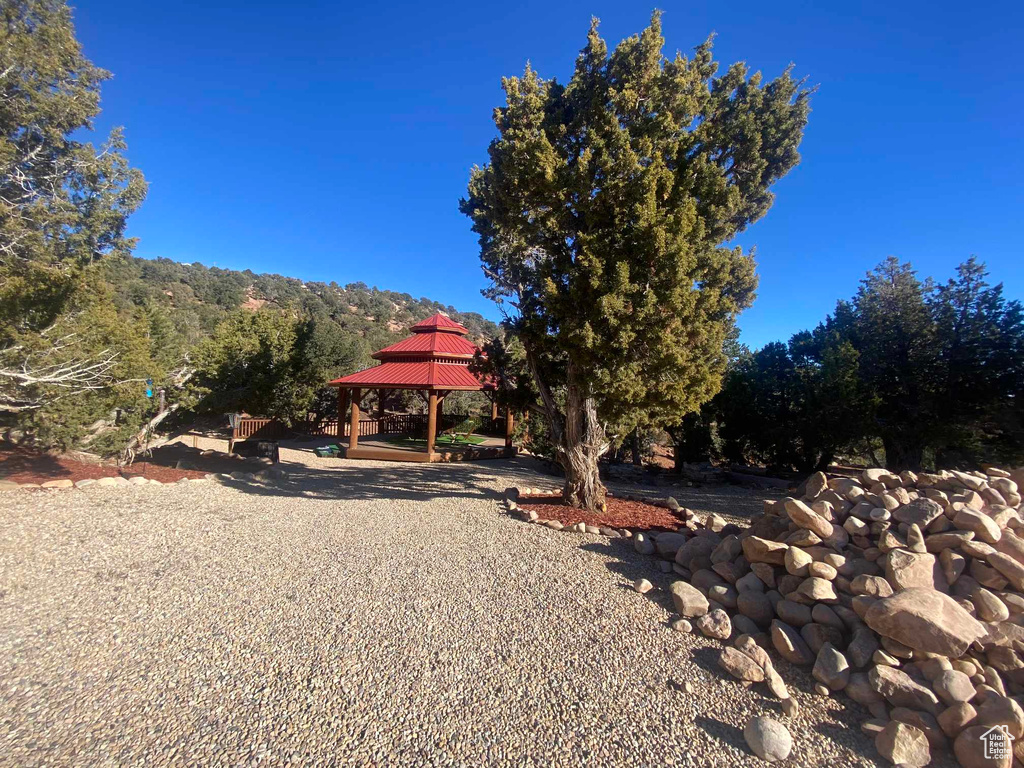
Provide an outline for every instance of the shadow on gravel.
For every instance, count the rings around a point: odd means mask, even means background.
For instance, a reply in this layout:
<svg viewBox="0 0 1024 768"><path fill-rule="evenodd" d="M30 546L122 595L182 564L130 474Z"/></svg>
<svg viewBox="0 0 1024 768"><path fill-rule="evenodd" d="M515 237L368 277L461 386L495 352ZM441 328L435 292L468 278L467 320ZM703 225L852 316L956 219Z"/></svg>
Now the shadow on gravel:
<svg viewBox="0 0 1024 768"><path fill-rule="evenodd" d="M364 465L360 462L339 460L337 466L315 467L299 461L283 460L277 465L288 473L286 479L267 482L237 480L227 481L225 485L253 495L323 499L362 499L425 500L444 498L500 499L504 488L511 485L553 488L561 485L561 480L546 473L544 465L529 455L514 458L471 462L427 464L395 462L387 466L376 463ZM683 505L702 515L713 513L738 521L752 518L762 511L764 498L772 492L757 492L732 486L710 486L702 488L638 486L609 482L608 487L615 493L627 493L653 499L672 495ZM311 453L314 448L304 446L290 449Z"/></svg>
<svg viewBox="0 0 1024 768"><path fill-rule="evenodd" d="M501 499L504 491L495 489L496 485L503 488L511 484L538 485L542 482L528 458L494 460L485 463L431 464L395 463L393 467L361 466L351 463L328 469L312 468L299 463L282 461L278 466L287 472L286 478L267 482L240 480L225 480L223 484L243 492L259 496L346 500L381 499L419 501L440 498ZM550 478L544 478L544 485L551 485Z"/></svg>
<svg viewBox="0 0 1024 768"><path fill-rule="evenodd" d="M694 720L695 724L713 737L744 753L749 752L742 731L737 727L711 717L699 714Z"/></svg>

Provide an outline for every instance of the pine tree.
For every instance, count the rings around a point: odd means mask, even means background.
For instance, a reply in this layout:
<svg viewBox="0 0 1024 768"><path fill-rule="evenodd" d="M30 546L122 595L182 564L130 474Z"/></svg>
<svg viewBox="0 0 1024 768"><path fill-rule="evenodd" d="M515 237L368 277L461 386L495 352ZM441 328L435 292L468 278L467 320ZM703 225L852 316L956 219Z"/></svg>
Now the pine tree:
<svg viewBox="0 0 1024 768"><path fill-rule="evenodd" d="M787 72L769 83L739 63L717 77L710 38L691 57L664 58L660 14L655 13L648 29L621 42L610 55L594 20L568 85L540 78L528 64L524 76L503 79L507 104L494 112L499 136L489 146L489 164L472 170L467 197L460 204L479 237L483 267L492 284L486 295L511 306L506 327L519 338L566 479L565 494L570 504L602 509L604 492L597 470L598 458L610 447L606 424L623 436L642 423L672 425L717 393L725 363L722 347L736 314L751 303L756 285L753 255L723 244L766 213L774 199L769 187L799 162L798 148L808 116L810 94Z"/></svg>
<svg viewBox="0 0 1024 768"><path fill-rule="evenodd" d="M37 409L62 394L101 389L117 380L119 350L87 347L73 320L87 312L90 293L86 288L90 266L109 255L128 255L134 243L123 235L127 218L144 199L146 187L141 173L127 165L121 131L115 130L101 149L77 139L99 112L100 83L109 75L82 56L66 3L58 0L19 0L0 4L0 411L19 412Z"/></svg>

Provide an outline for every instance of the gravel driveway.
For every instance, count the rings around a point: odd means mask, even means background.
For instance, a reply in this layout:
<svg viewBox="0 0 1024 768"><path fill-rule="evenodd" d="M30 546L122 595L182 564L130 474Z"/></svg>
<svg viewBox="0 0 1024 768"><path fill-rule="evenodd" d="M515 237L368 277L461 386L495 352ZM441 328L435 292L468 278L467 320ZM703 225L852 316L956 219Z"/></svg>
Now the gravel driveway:
<svg viewBox="0 0 1024 768"><path fill-rule="evenodd" d="M62 491L19 491L0 495L0 763L7 765L614 765L761 765L746 747L740 730L750 716L764 712L782 718L777 702L717 673L715 642L669 631L670 603L660 589L642 598L627 586L641 574L663 588L670 582L627 543L526 525L502 513L499 492L510 484L554 486L525 459L458 465L404 465L310 459L304 455L287 482L272 486L199 484ZM876 752L856 724L867 715L855 705L812 695L810 675L779 665L803 709L789 724L795 740L791 765L876 765ZM758 512L760 495L726 489L678 494L683 505L742 517Z"/></svg>

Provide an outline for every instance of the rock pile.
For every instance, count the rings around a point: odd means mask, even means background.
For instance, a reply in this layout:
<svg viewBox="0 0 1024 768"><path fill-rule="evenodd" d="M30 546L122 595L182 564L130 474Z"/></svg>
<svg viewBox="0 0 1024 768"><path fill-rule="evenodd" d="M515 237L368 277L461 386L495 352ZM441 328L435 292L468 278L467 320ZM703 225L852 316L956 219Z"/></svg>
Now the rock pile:
<svg viewBox="0 0 1024 768"><path fill-rule="evenodd" d="M939 751L952 752L963 767L1010 765L1013 749L1024 760L1024 527L1019 488L1007 472L993 468L984 472L896 473L870 468L857 477L812 475L802 497L765 502L765 512L746 531L710 518L706 525L690 518L681 532L633 537L637 550L661 558L681 577L669 590L681 619L672 626L734 643L722 651L719 666L748 685L764 682L789 713L796 707L766 650L771 649L792 664L809 667L822 696L843 692L872 713L863 730L875 736L878 752L893 763L923 767ZM992 739L1004 733L1006 756L1003 762L984 755L988 740L979 737L993 729Z"/></svg>

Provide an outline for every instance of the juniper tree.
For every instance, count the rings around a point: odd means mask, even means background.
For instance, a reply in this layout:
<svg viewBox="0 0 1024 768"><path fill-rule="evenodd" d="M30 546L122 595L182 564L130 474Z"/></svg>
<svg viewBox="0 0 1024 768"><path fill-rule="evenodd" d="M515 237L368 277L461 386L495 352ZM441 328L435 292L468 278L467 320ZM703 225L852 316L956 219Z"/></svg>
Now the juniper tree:
<svg viewBox="0 0 1024 768"><path fill-rule="evenodd" d="M735 315L752 302L756 285L753 254L725 244L768 211L772 201L771 185L799 162L798 146L808 117L810 93L787 71L769 83L739 62L718 77L710 38L691 57L665 58L659 13L654 14L650 26L609 52L594 20L569 83L542 79L528 64L523 76L503 79L506 104L494 111L499 136L490 143L488 164L473 169L462 211L474 222L491 299L512 304L505 324L523 343L526 361L566 477L565 496L570 503L598 510L605 504L596 462L609 447L607 424L623 435L640 423L673 424L717 393L725 363L722 346Z"/></svg>
<svg viewBox="0 0 1024 768"><path fill-rule="evenodd" d="M70 10L61 0L13 0L0 4L0 411L18 412L38 409L59 395L103 389L120 378L118 349L86 346L74 320L87 312L89 295L83 275L94 262L110 255L128 255L134 243L124 236L125 221L145 197L145 183L140 172L127 166L122 133L116 129L101 149L78 139L99 112L99 84L110 75L84 58L72 27Z"/></svg>

